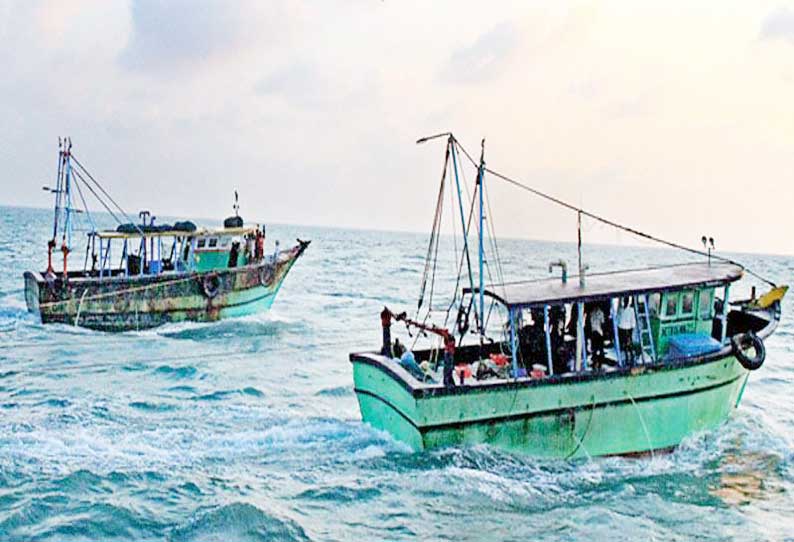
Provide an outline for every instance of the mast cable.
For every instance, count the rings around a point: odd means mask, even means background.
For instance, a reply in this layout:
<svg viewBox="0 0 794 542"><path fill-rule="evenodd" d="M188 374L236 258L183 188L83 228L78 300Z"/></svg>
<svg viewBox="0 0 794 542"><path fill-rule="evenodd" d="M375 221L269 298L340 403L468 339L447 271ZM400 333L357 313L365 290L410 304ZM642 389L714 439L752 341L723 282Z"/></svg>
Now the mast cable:
<svg viewBox="0 0 794 542"><path fill-rule="evenodd" d="M138 225L129 216L124 210L110 195L102 186L72 154L71 157L78 166L99 189L127 220L130 223L135 227L143 237L144 233Z"/></svg>
<svg viewBox="0 0 794 542"><path fill-rule="evenodd" d="M438 249L442 215L443 211L444 195L447 167L449 160L449 148L448 146L442 172L437 201L430 238L425 263L417 308L417 319L423 304L428 278L430 274L432 261L432 275L430 289L430 295L428 305L428 310L432 310L432 301L434 290L435 279Z"/></svg>
<svg viewBox="0 0 794 542"><path fill-rule="evenodd" d="M86 181L82 176L77 170L72 170L76 175L85 185L105 209L114 219L118 224L122 224L122 221L118 217L106 203L97 193Z"/></svg>
<svg viewBox="0 0 794 542"><path fill-rule="evenodd" d="M563 207L615 228L645 239L700 256L709 256L708 252L665 240L639 230L618 223L566 202L558 198L545 193L491 169L486 166L485 171L506 182ZM749 269L739 262L729 258L712 254L711 258L727 263L739 266L749 274L774 287L778 286L774 282ZM455 139L458 147L474 166L478 165L461 144Z"/></svg>

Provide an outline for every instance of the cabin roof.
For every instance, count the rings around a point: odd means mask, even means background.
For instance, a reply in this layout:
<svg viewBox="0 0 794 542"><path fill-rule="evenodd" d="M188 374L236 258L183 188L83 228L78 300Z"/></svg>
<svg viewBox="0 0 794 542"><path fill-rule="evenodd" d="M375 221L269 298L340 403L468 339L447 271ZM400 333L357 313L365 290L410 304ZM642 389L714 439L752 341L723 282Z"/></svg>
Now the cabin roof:
<svg viewBox="0 0 794 542"><path fill-rule="evenodd" d="M741 279L744 270L740 265L718 262L675 265L637 270L587 274L584 288L580 287L578 275L569 277L567 283L563 284L559 277L544 279L489 285L484 288L484 294L510 307L549 305L577 301L587 301L621 296L691 288L720 286ZM465 288L464 293L479 293L479 288Z"/></svg>
<svg viewBox="0 0 794 542"><path fill-rule="evenodd" d="M128 239L146 237L185 237L208 236L240 236L248 234L252 234L256 232L256 227L244 227L240 228L222 228L214 229L200 228L194 231L172 230L149 232L144 232L142 236L140 232L118 232L113 230L97 231L97 237L104 239Z"/></svg>

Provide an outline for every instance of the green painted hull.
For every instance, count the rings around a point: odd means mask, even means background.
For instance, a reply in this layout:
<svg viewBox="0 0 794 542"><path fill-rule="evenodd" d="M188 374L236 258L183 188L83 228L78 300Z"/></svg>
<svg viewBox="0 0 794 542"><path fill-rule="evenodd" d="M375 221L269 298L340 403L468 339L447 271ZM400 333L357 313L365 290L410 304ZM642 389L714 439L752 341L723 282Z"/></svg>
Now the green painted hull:
<svg viewBox="0 0 794 542"><path fill-rule="evenodd" d="M387 431L416 450L483 443L534 456L561 458L638 453L675 447L689 434L714 428L725 421L738 404L749 373L729 352L717 359L668 367L658 366L630 371L536 381L522 380L497 384L477 384L447 391L440 386L424 386L414 389L403 380L404 372L395 362L376 355L352 355L355 387L363 420L376 428Z"/></svg>
<svg viewBox="0 0 794 542"><path fill-rule="evenodd" d="M40 314L43 323L59 323L106 331L121 331L147 329L169 323L188 321L207 322L259 313L270 308L289 271L305 248L297 247L279 255L277 261L201 273L175 273L152 276L103 278L74 276L65 281L60 277L50 280L37 273L25 273L25 293L28 310ZM208 278L218 290L209 292L206 286Z"/></svg>

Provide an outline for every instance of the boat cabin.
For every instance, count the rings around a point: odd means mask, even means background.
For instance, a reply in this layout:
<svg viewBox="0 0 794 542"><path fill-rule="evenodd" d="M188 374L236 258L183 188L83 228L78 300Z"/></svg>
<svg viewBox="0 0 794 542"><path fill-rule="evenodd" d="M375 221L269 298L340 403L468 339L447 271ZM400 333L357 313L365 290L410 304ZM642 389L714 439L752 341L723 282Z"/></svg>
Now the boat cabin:
<svg viewBox="0 0 794 542"><path fill-rule="evenodd" d="M190 223L186 226L177 223L176 227L159 225L156 230L127 224L114 231L99 231L90 233L86 252L85 275L101 277L127 277L159 275L165 273L203 272L244 266L262 260L265 256L263 251L265 236L265 227L237 227L218 229L198 229Z"/></svg>
<svg viewBox="0 0 794 542"><path fill-rule="evenodd" d="M509 338L507 350L512 362L512 372L515 377L527 376L533 371L551 375L595 369L661 363L717 351L725 344L729 329L727 300L731 283L742 278L743 270L739 265L720 263L698 263L619 272L587 275L586 280L548 279L487 286L482 293L507 308L508 320L505 325ZM464 289L464 294L479 295L479 289Z"/></svg>

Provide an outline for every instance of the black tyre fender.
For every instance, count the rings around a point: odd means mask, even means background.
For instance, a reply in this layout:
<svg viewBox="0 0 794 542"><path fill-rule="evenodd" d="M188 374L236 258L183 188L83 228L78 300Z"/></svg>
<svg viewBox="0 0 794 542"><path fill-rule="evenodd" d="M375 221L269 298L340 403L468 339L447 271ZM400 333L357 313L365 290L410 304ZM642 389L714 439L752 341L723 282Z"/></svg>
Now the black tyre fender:
<svg viewBox="0 0 794 542"><path fill-rule="evenodd" d="M219 293L221 286L221 279L217 273L211 273L204 276L202 280L202 289L204 294L208 299L212 299Z"/></svg>
<svg viewBox="0 0 794 542"><path fill-rule="evenodd" d="M272 266L268 265L264 265L258 270L260 284L263 286L267 286L271 284L273 280L274 276L274 270Z"/></svg>
<svg viewBox="0 0 794 542"><path fill-rule="evenodd" d="M461 304L456 318L456 322L459 334L462 338L466 334L469 329L470 321L470 314L473 302L472 300L466 308Z"/></svg>
<svg viewBox="0 0 794 542"><path fill-rule="evenodd" d="M743 367L748 370L753 371L758 369L764 364L766 351L762 339L752 332L734 335L731 339L731 343L734 355ZM744 351L749 348L753 348L755 355L752 357L748 356Z"/></svg>

